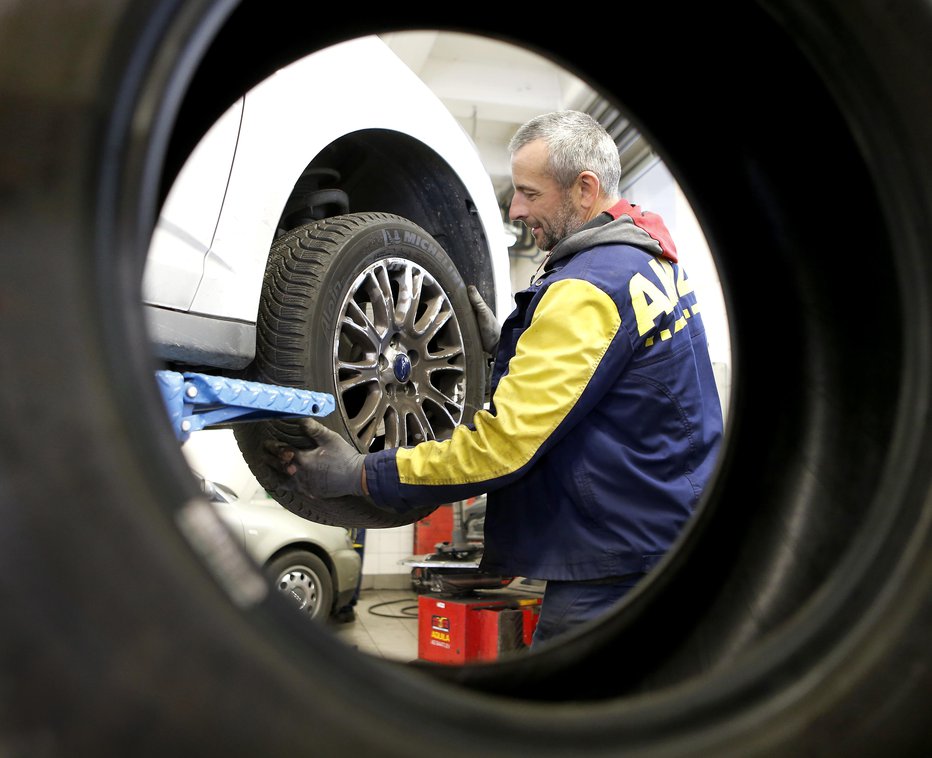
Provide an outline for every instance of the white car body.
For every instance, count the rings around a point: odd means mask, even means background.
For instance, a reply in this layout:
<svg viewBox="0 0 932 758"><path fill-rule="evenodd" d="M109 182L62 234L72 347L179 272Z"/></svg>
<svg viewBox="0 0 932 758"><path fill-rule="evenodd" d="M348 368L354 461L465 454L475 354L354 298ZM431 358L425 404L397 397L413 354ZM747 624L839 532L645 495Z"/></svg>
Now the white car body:
<svg viewBox="0 0 932 758"><path fill-rule="evenodd" d="M487 248L449 252L469 284L471 275L482 281L499 315L510 307L510 278L507 246L500 212L489 177L471 140L439 100L380 39L372 36L347 42L313 54L278 71L238 100L208 132L184 165L166 199L152 239L143 282L143 299L157 356L170 362L237 369L248 365L255 352L255 325L268 253L285 206L303 170L333 144L349 136L374 135L387 146L382 156L395 154L395 138L410 146L412 158L402 165L416 174L418 156L430 157L432 169L425 164L422 181L425 187L438 175L436 167L449 169L448 180L460 181L472 205L463 215L478 215ZM444 181L406 204L424 214L414 222L429 225L434 208L429 198L444 199ZM449 221L449 240L457 244L456 224L473 223L466 218ZM368 178L356 183L366 191L377 183ZM352 210L398 212L392 208L364 207ZM374 205L391 198L369 198ZM368 161L384 160L376 152Z"/></svg>

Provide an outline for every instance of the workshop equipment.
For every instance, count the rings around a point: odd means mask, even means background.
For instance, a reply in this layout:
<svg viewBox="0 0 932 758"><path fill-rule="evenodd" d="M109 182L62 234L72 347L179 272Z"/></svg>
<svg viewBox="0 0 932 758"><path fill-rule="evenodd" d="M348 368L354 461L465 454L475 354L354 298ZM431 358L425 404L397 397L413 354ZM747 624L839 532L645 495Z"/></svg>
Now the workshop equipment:
<svg viewBox="0 0 932 758"><path fill-rule="evenodd" d="M483 529L485 509L485 494L478 497L442 506L427 518L433 520L438 512L444 511L443 516L450 515L449 540L434 543L434 553L415 555L403 561L403 565L411 567L412 585L417 592L430 592L444 594L461 594L483 589L501 589L510 584L514 578L485 573L478 569L483 550ZM424 538L418 538L416 525L416 545L423 548ZM441 528L439 524L434 528L433 534L437 534Z"/></svg>
<svg viewBox="0 0 932 758"><path fill-rule="evenodd" d="M450 597L423 595L418 598L418 659L442 664L459 665L471 662L493 661L505 655L522 651L529 647L538 618L542 598L502 591L496 591L465 597Z"/></svg>
<svg viewBox="0 0 932 758"><path fill-rule="evenodd" d="M485 505L483 496L474 500L469 510L471 518L465 517L466 501L456 501L450 505L452 518L450 540L436 543L434 553L412 557L402 562L412 568L412 584L417 592L424 593L418 599L418 655L421 660L450 664L494 660L504 654L525 649L529 646L539 612L540 598L505 591L515 578L485 573L479 567L484 545L482 535Z"/></svg>

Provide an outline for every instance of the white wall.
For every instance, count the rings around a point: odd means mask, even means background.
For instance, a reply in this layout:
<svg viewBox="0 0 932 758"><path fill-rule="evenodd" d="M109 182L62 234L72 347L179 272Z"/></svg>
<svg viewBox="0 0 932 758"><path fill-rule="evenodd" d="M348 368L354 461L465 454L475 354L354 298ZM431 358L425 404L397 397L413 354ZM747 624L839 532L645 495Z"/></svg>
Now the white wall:
<svg viewBox="0 0 932 758"><path fill-rule="evenodd" d="M207 479L224 484L240 495L254 479L239 450L231 430L227 429L203 430L195 432L182 445L182 451L191 467Z"/></svg>
<svg viewBox="0 0 932 758"><path fill-rule="evenodd" d="M401 563L412 556L414 545L414 525L383 529L366 529L363 568L363 587L395 588L399 589L410 588L410 568ZM390 579L404 575L401 581L390 581Z"/></svg>

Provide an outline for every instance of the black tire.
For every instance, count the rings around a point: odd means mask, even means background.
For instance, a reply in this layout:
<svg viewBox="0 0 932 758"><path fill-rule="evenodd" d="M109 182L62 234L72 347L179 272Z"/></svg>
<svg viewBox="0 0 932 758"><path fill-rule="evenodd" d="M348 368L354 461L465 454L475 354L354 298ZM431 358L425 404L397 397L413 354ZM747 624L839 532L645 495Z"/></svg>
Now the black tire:
<svg viewBox="0 0 932 758"><path fill-rule="evenodd" d="M0 17L0 501L2 509L0 745L16 756L313 755L447 755L662 758L825 756L928 756L932 750L932 413L932 227L931 20L926 0L785 0L717 6L658 2L638 6L638 32L624 36L625 60L644 62L643 77L619 76L617 45L575 44L592 36L591 18L563 18L560 33L473 8L469 28L546 51L629 109L681 181L716 252L726 289L736 362L726 448L698 519L677 549L613 616L553 650L500 664L439 670L368 660L299 618L251 567L200 494L163 415L137 289L162 167L172 173L168 142L215 116L240 85L307 50L378 29L446 27L441 9L373 5L365 14L334 13L322 24L317 6L298 3L124 0L48 3L8 0ZM301 34L282 34L283 18Z"/></svg>
<svg viewBox="0 0 932 758"><path fill-rule="evenodd" d="M446 439L458 423L468 423L483 403L486 362L463 281L449 257L427 232L405 218L390 214L362 213L333 217L299 227L275 241L270 253L259 312L257 354L250 379L333 394L337 410L320 420L343 436L364 453L431 439ZM413 523L433 511L436 506L395 513L376 507L368 497L348 497L319 501L276 486L276 479L262 461L262 443L270 437L301 448L309 445L296 420L256 422L238 426L234 432L244 458L260 482L285 508L312 521L349 527L389 527Z"/></svg>
<svg viewBox="0 0 932 758"><path fill-rule="evenodd" d="M275 590L283 594L304 618L311 620L326 621L333 611L333 580L324 562L317 556L305 550L291 550L274 558L265 565L264 571Z"/></svg>

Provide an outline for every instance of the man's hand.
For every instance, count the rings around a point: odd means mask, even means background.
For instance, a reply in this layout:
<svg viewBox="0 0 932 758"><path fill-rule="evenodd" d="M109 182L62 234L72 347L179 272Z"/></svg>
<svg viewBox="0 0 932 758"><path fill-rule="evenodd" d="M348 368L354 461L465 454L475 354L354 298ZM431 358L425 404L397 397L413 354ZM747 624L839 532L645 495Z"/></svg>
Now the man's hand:
<svg viewBox="0 0 932 758"><path fill-rule="evenodd" d="M275 471L282 475L281 486L318 499L334 498L347 495L364 495L363 476L365 455L361 454L338 434L314 419L308 418L301 421L305 433L317 446L309 449L296 449L278 441L267 440L264 445L266 453L265 462Z"/></svg>
<svg viewBox="0 0 932 758"><path fill-rule="evenodd" d="M490 355L495 355L500 337L501 327L490 307L484 301L477 288L473 285L468 285L467 293L477 320L483 350Z"/></svg>

